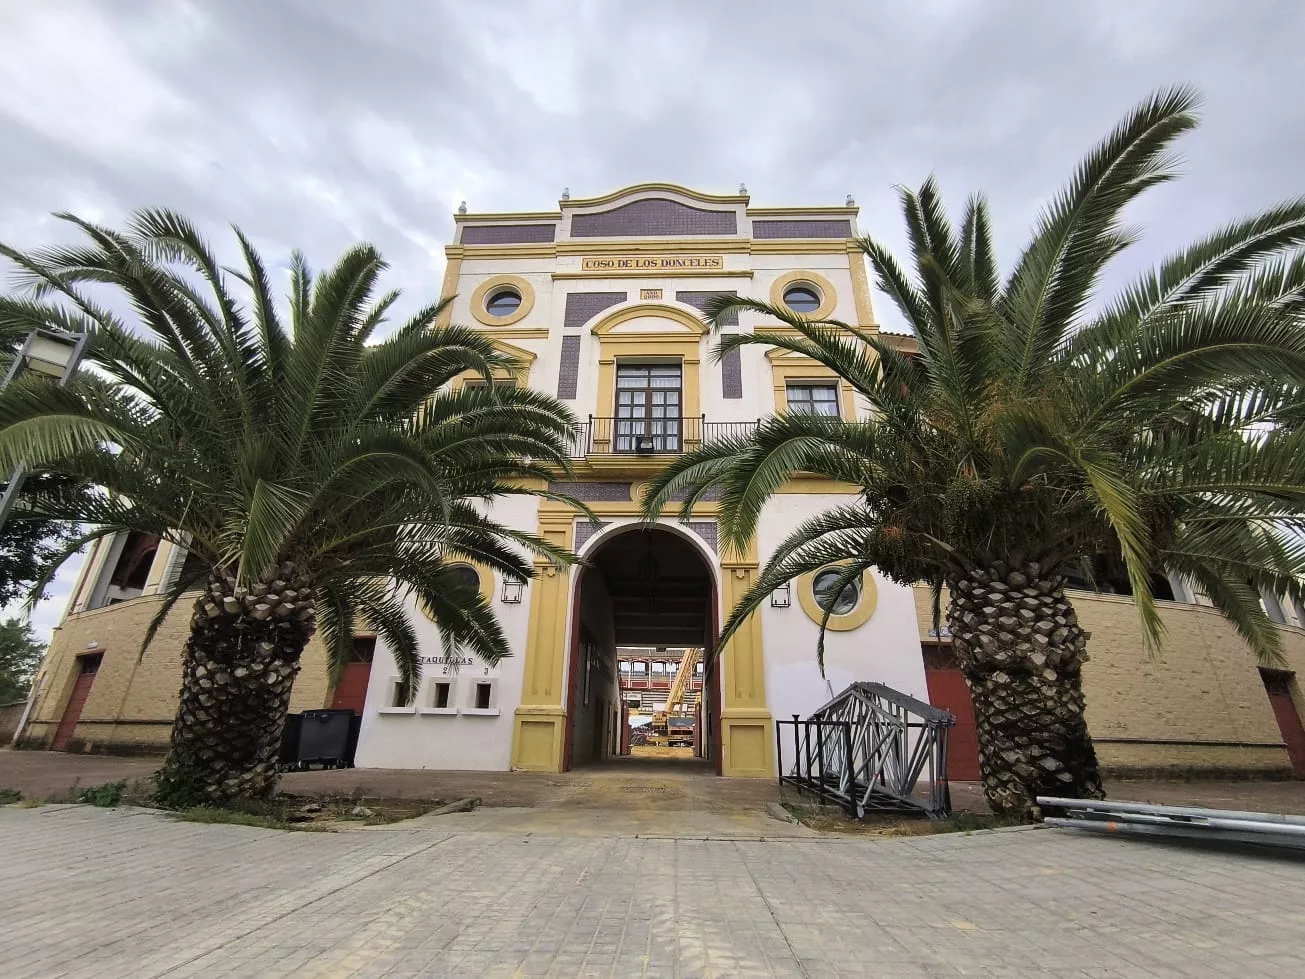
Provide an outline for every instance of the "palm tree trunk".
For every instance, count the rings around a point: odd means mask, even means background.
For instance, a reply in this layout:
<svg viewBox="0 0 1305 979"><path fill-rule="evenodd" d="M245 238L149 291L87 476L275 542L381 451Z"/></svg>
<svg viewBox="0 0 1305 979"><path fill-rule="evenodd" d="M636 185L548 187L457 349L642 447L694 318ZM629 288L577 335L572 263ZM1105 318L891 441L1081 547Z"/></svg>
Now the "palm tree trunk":
<svg viewBox="0 0 1305 979"><path fill-rule="evenodd" d="M1063 589L1063 578L1032 562L1014 567L997 561L992 567L951 576L948 618L955 653L970 687L977 723L982 778L987 801L995 813L1029 818L1038 794L1100 799L1104 796L1094 749L1085 723L1081 670L1086 658L1086 636Z"/></svg>
<svg viewBox="0 0 1305 979"><path fill-rule="evenodd" d="M200 804L221 805L236 797L265 798L275 790L280 740L294 679L300 668L300 657L315 628L313 592L304 581L294 579L294 566L285 563L261 583L237 590L233 578L210 577L207 591L195 602L189 638L185 646L182 688L167 759L157 778L159 803L176 809Z"/></svg>

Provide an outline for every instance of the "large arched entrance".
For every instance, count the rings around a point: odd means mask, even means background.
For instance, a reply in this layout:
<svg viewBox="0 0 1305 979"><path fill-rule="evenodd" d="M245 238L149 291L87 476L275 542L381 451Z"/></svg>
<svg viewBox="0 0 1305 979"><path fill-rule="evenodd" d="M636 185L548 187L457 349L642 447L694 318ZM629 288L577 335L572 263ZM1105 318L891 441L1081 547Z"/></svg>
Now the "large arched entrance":
<svg viewBox="0 0 1305 979"><path fill-rule="evenodd" d="M573 600L564 763L565 769L623 759L628 765L720 772L720 672L711 647L717 627L717 594L715 577L700 548L678 528L630 524L607 532L583 552L588 564L580 572Z"/></svg>

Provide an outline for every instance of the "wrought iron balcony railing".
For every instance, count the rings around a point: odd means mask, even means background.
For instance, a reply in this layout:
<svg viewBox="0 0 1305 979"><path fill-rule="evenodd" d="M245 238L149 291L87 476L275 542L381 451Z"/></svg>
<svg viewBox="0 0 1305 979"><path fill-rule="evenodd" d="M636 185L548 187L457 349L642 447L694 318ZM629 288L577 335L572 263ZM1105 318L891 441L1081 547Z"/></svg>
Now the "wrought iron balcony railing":
<svg viewBox="0 0 1305 979"><path fill-rule="evenodd" d="M571 458L583 458L596 455L639 455L679 454L725 438L747 436L756 430L757 421L724 422L707 422L705 416L652 418L591 417L577 425L571 447Z"/></svg>

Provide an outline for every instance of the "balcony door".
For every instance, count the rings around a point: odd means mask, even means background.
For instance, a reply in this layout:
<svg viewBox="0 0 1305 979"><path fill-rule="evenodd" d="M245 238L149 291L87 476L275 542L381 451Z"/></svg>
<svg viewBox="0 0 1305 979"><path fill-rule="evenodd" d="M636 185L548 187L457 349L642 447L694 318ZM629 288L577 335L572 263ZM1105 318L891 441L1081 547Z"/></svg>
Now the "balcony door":
<svg viewBox="0 0 1305 979"><path fill-rule="evenodd" d="M681 452L683 436L682 403L682 373L681 364L617 364L615 452Z"/></svg>

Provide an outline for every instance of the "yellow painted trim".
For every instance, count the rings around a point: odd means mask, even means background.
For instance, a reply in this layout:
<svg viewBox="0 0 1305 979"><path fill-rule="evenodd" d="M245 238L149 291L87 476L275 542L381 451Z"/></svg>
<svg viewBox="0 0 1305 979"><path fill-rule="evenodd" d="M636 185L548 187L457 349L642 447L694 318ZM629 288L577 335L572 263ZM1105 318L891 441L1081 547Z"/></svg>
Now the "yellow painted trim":
<svg viewBox="0 0 1305 979"><path fill-rule="evenodd" d="M648 316L666 318L678 323L687 329L694 339L704 336L708 331L706 324L687 307L676 306L664 303L643 303L639 305L623 307L603 317L592 328L591 332L600 337L604 337L611 333L616 327L631 320ZM627 334L622 336L637 337L662 337L667 336L681 340L685 339L684 333L658 333Z"/></svg>
<svg viewBox="0 0 1305 979"><path fill-rule="evenodd" d="M774 777L773 717L766 706L764 654L760 617L753 614L720 650L722 666L722 770L724 775L739 777ZM755 582L759 567L755 538L742 554L726 553L720 561L724 614L728 615Z"/></svg>
<svg viewBox="0 0 1305 979"><path fill-rule="evenodd" d="M657 253L662 254L693 253L748 253L750 242L747 238L729 237L640 237L632 240L591 239L571 239L557 243L557 254L562 255L596 255Z"/></svg>
<svg viewBox="0 0 1305 979"><path fill-rule="evenodd" d="M458 282L460 277L461 260L459 256L449 255L446 249L446 263L440 295L441 299L456 295ZM435 326L447 326L451 321L453 302L449 304L436 319Z"/></svg>
<svg viewBox="0 0 1305 979"><path fill-rule="evenodd" d="M623 198L647 192L664 192L709 204L746 204L750 199L748 195L713 195L671 183L659 182L649 182L624 187L600 196L588 198L575 198L559 201L560 206L565 209L589 207L615 202Z"/></svg>
<svg viewBox="0 0 1305 979"><path fill-rule="evenodd" d="M856 417L855 391L835 371L811 359L780 348L771 348L765 355L771 363L774 403L774 409L777 414L788 412L787 387L789 382L833 380L837 385L841 417L845 421L854 421Z"/></svg>
<svg viewBox="0 0 1305 979"><path fill-rule="evenodd" d="M505 342L500 338L501 334L487 335L496 349L513 358L517 363L510 372L496 373L495 380L505 380L511 377L519 387L527 387L529 382L529 374L538 355L534 352ZM450 383L452 391L456 392L462 389L467 381L484 381L484 377L478 371L468 370L457 375ZM545 337L548 331L544 331Z"/></svg>
<svg viewBox="0 0 1305 979"><path fill-rule="evenodd" d="M799 475L781 485L777 492L782 494L841 495L860 493L862 487L846 482L815 477L806 477Z"/></svg>
<svg viewBox="0 0 1305 979"><path fill-rule="evenodd" d="M845 239L769 239L753 240L750 251L755 254L841 254L845 252Z"/></svg>
<svg viewBox="0 0 1305 979"><path fill-rule="evenodd" d="M445 256L481 260L553 259L562 256L591 255L709 253L728 254L843 254L847 249L847 239L786 239L706 238L693 239L657 237L642 237L635 239L573 239L550 243L499 244L493 245L445 245ZM739 274L740 270L733 270L732 274Z"/></svg>
<svg viewBox="0 0 1305 979"><path fill-rule="evenodd" d="M702 340L708 329L705 323L687 309L660 303L646 303L619 309L599 320L590 331L599 338L599 360L597 405L600 416L615 415L615 380L617 361L668 360L679 359L682 367L682 414L686 417L696 417L701 414L700 389L700 365ZM613 332L616 327L628 321L644 317L656 317L672 321L683 329L655 332L622 334ZM596 441L595 448L600 454L605 446Z"/></svg>
<svg viewBox="0 0 1305 979"><path fill-rule="evenodd" d="M872 617L877 608L878 597L877 586L874 576L864 571L861 577L861 594L859 603L848 613L841 615L830 615L827 626L828 630L841 632L850 631L860 627ZM827 569L823 568L817 571L804 573L796 580L799 602L805 614L814 622L819 624L825 611L819 606L814 595L813 584L815 576Z"/></svg>
<svg viewBox="0 0 1305 979"><path fill-rule="evenodd" d="M570 572L536 555L533 561L536 575L531 584L521 702L514 715L512 767L526 770L561 771L563 759L565 726L564 682L569 645L566 627L570 597ZM566 507L563 513L540 513L537 534L556 546L571 549L573 541L574 511Z"/></svg>
<svg viewBox="0 0 1305 979"><path fill-rule="evenodd" d="M855 250L849 249L849 268L852 280L854 301L857 312L857 325L877 330L871 296L870 284L865 263L865 255L858 248Z"/></svg>
<svg viewBox="0 0 1305 979"><path fill-rule="evenodd" d="M656 270L587 271L581 272L552 272L551 277L555 280L572 280L624 278L646 278L653 277L671 280L686 278L729 278L733 277L752 278L754 274L752 270L724 270L678 270L674 271Z"/></svg>
<svg viewBox="0 0 1305 979"><path fill-rule="evenodd" d="M523 243L518 244L468 245L454 245L446 246L446 254L455 254L461 258L481 260L482 259L548 259L555 258L557 253L555 243Z"/></svg>
<svg viewBox="0 0 1305 979"><path fill-rule="evenodd" d="M484 213L454 213L455 223L479 222L500 223L522 221L559 221L562 216L561 211L555 212L520 212Z"/></svg>
<svg viewBox="0 0 1305 979"><path fill-rule="evenodd" d="M534 290L527 280L519 276L507 274L502 274L485 279L475 289L471 297L470 306L473 317L480 323L493 327L508 326L521 320L532 310L535 299ZM492 291L505 287L510 287L516 290L521 298L521 304L514 312L501 317L490 314L485 307L486 299Z"/></svg>
<svg viewBox="0 0 1305 979"><path fill-rule="evenodd" d="M510 327L508 328L497 328L481 331L487 336L493 339L547 339L550 335L549 329L545 327Z"/></svg>
<svg viewBox="0 0 1305 979"><path fill-rule="evenodd" d="M801 217L810 215L819 216L852 217L859 213L859 206L847 206L787 207L750 207L746 209L746 214L750 217Z"/></svg>
<svg viewBox="0 0 1305 979"><path fill-rule="evenodd" d="M784 307L784 292L789 286L799 283L814 285L820 294L821 305L810 313L802 314L806 319L817 321L828 318L835 308L837 301L837 292L832 282L821 274L810 270L793 270L780 276L773 282L770 292L770 302L776 306Z"/></svg>

